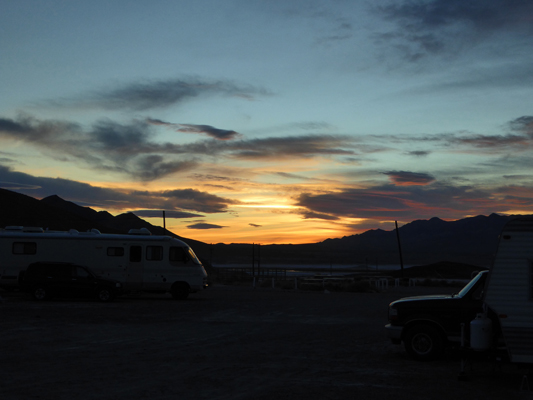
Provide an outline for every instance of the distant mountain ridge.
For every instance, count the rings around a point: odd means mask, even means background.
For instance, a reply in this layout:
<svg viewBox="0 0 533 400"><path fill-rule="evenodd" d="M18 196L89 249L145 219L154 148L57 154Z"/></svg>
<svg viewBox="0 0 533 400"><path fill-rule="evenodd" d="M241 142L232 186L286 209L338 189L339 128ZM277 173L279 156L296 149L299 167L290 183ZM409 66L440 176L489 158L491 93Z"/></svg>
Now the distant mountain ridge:
<svg viewBox="0 0 533 400"><path fill-rule="evenodd" d="M98 212L88 207L83 207L54 195L41 200L0 188L0 227L11 226L35 226L57 230L75 229L85 231L94 228L106 233L127 233L129 229L148 228L153 234L174 236L188 243L200 257L214 265L223 264L243 264L250 267L255 256L255 265L305 264L369 266L392 265L400 265L400 260L396 231L370 230L363 233L335 239L328 239L318 243L294 245L289 244L273 245L265 245L252 249L252 244L216 244L212 245L179 236L159 226L152 225L130 212L114 216L106 211ZM404 266L422 265L445 261L464 263L485 267L489 267L497 245L498 237L504 225L515 216L503 216L492 214L488 216L477 216L449 222L435 217L428 220L417 220L404 225L399 230Z"/></svg>

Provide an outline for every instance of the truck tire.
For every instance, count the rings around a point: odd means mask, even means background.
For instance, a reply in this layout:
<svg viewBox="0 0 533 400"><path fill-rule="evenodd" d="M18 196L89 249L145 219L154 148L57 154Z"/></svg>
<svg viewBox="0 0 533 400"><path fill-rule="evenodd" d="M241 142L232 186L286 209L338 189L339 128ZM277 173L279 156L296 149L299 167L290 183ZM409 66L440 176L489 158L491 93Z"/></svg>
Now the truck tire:
<svg viewBox="0 0 533 400"><path fill-rule="evenodd" d="M114 296L111 290L107 288L99 288L97 291L97 297L100 302L110 302L112 299L113 301Z"/></svg>
<svg viewBox="0 0 533 400"><path fill-rule="evenodd" d="M40 301L46 300L50 297L48 291L45 287L41 286L36 286L32 291L32 295L35 300Z"/></svg>
<svg viewBox="0 0 533 400"><path fill-rule="evenodd" d="M416 360L423 361L431 361L441 356L444 348L444 341L441 332L436 328L427 324L419 324L410 328L405 335L404 342L405 348L409 355Z"/></svg>
<svg viewBox="0 0 533 400"><path fill-rule="evenodd" d="M175 283L174 283L171 289L171 294L173 298L179 300L186 300L189 294L189 286L187 283L183 282L177 282Z"/></svg>

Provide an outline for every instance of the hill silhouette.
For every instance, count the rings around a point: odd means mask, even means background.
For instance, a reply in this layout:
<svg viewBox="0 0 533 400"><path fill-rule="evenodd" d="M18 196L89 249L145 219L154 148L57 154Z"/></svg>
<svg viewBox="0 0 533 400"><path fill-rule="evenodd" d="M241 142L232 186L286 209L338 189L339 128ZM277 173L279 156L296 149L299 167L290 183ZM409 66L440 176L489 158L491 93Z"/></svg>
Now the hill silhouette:
<svg viewBox="0 0 533 400"><path fill-rule="evenodd" d="M153 225L130 212L114 216L105 211L96 211L88 207L83 207L54 195L38 200L31 197L0 188L0 227L11 226L34 226L56 230L76 229L80 231L86 231L94 228L106 233L127 233L130 229L148 228L153 234L173 236L187 242L202 259L214 265L239 264L250 266L255 257L255 265L294 265L316 264L336 266L340 265L357 266L365 265L375 267L386 265L399 265L400 261L396 231L370 230L363 233L335 239L330 239L317 243L294 245L289 244L254 246L250 244L208 244L189 238L182 237L159 226ZM482 267L489 267L497 245L498 237L503 227L514 216L502 216L494 213L488 216L479 216L453 221L444 221L438 218L427 220L416 220L399 228L404 266L435 264L444 261L455 263L464 263Z"/></svg>

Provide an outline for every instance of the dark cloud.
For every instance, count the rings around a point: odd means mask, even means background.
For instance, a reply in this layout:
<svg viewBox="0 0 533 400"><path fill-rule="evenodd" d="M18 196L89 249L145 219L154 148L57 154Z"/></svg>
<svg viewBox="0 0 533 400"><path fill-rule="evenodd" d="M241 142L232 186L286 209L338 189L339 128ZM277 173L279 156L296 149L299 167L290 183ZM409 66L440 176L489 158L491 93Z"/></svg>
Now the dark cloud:
<svg viewBox="0 0 533 400"><path fill-rule="evenodd" d="M256 228L261 227L263 226L261 225L250 223L248 224L248 225Z"/></svg>
<svg viewBox="0 0 533 400"><path fill-rule="evenodd" d="M429 151L410 151L406 153L411 156L420 157L428 156L428 155L432 153Z"/></svg>
<svg viewBox="0 0 533 400"><path fill-rule="evenodd" d="M250 160L251 159L259 159L276 161L280 158L291 157L303 158L339 156L352 155L356 154L354 139L347 136L336 135L304 135L302 136L274 137L256 139L231 141L209 140L200 141L183 145L174 149L174 153L216 156L224 156L234 158Z"/></svg>
<svg viewBox="0 0 533 400"><path fill-rule="evenodd" d="M510 121L508 124L511 130L526 135L533 140L533 116L523 116Z"/></svg>
<svg viewBox="0 0 533 400"><path fill-rule="evenodd" d="M220 140L229 140L239 136L241 135L235 131L231 130L227 130L216 128L212 126L208 125L181 124L166 122L161 120L148 118L145 120L150 124L170 127L180 132L191 133L204 134L213 138Z"/></svg>
<svg viewBox="0 0 533 400"><path fill-rule="evenodd" d="M533 177L532 175L505 175L501 176L505 179L514 180L525 180L523 179L531 180Z"/></svg>
<svg viewBox="0 0 533 400"><path fill-rule="evenodd" d="M300 180L310 180L310 178L300 175L296 174L281 172L274 172L273 174L284 178Z"/></svg>
<svg viewBox="0 0 533 400"><path fill-rule="evenodd" d="M0 119L0 138L5 138L21 141L38 148L55 158L62 161L78 161L88 164L92 169L123 173L144 181L155 180L174 173L188 170L195 166L195 162L186 157L176 160L175 154L183 154L177 145L170 143L158 143L154 141L155 134L151 129L149 124L142 121L134 121L130 124L121 124L108 120L99 121L93 125L91 129L84 131L79 125L58 121L42 121L26 116L21 116L17 120L7 119Z"/></svg>
<svg viewBox="0 0 533 400"><path fill-rule="evenodd" d="M434 177L428 174L424 173L419 173L404 171L390 171L383 173L388 176L392 183L398 186L406 186L423 185L427 185L435 181Z"/></svg>
<svg viewBox="0 0 533 400"><path fill-rule="evenodd" d="M77 124L60 121L51 120L45 121L40 121L28 115L20 115L16 120L4 118L0 118L0 135L11 139L31 142L39 145L43 144L46 145L54 142L59 138L64 138L81 132L81 127Z"/></svg>
<svg viewBox="0 0 533 400"><path fill-rule="evenodd" d="M339 217L332 215L323 213L319 213L311 211L303 210L296 212L301 215L303 219L317 219L334 221L340 219Z"/></svg>
<svg viewBox="0 0 533 400"><path fill-rule="evenodd" d="M240 202L235 200L231 200L194 189L178 189L176 190L160 192L159 196L169 199L178 204L180 208L194 210L207 213L214 213L227 212L228 204L239 204Z"/></svg>
<svg viewBox="0 0 533 400"><path fill-rule="evenodd" d="M466 145L478 148L482 148L489 149L494 148L499 149L513 147L525 147L523 146L531 147L531 139L521 135L514 135L510 134L506 135L483 135L479 134L477 135L471 135L458 137L458 136L448 138L449 143L452 144Z"/></svg>
<svg viewBox="0 0 533 400"><path fill-rule="evenodd" d="M432 135L419 136L415 135L392 135L372 136L374 139L391 143L412 144L418 144L431 143L431 145L440 146L447 149L466 151L473 148L479 155L479 150L482 150L489 154L506 153L510 151L520 151L529 150L533 145L533 116L522 116L504 124L503 129L507 133L495 134L478 134L469 132L447 133ZM411 151L405 154L416 156L424 156L429 154L429 152L419 151Z"/></svg>
<svg viewBox="0 0 533 400"><path fill-rule="evenodd" d="M380 35L381 39L393 43L405 53L409 60L416 61L428 54L438 54L444 52L457 52L488 39L493 40L497 35L504 37L514 34L520 40L533 37L533 27L531 20L533 13L533 3L528 0L412 0L390 2L386 5L375 7L379 14L396 25L396 29Z"/></svg>
<svg viewBox="0 0 533 400"><path fill-rule="evenodd" d="M137 170L135 175L144 181L152 181L164 176L170 175L177 172L181 172L190 170L197 166L197 162L187 161L165 161L164 157L160 155L149 155L147 156L139 157L136 163L135 167Z"/></svg>
<svg viewBox="0 0 533 400"><path fill-rule="evenodd" d="M242 182L247 181L249 180L239 178L223 176L218 175L206 174L190 174L189 177L199 181L220 181L233 183L234 182Z"/></svg>
<svg viewBox="0 0 533 400"><path fill-rule="evenodd" d="M205 223L195 223L197 224L188 225L187 228L190 229L197 229L201 230L212 229L221 229L227 227L213 224Z"/></svg>
<svg viewBox="0 0 533 400"><path fill-rule="evenodd" d="M344 217L361 218L414 220L438 215L442 218L456 218L458 214L462 215L490 213L497 209L502 209L502 205L492 197L491 192L475 189L469 186L456 186L435 184L424 186L400 186L388 185L372 187L365 189L348 189L320 194L302 193L297 199L296 205L302 207L300 213L304 217L310 212L342 218Z"/></svg>
<svg viewBox="0 0 533 400"><path fill-rule="evenodd" d="M181 124L177 130L181 132L192 133L202 133L212 137L216 139L223 140L227 140L232 139L240 135L232 130L226 130L215 128L209 125L199 125L185 124Z"/></svg>
<svg viewBox="0 0 533 400"><path fill-rule="evenodd" d="M180 189L168 191L140 191L121 189L108 189L70 180L58 178L37 177L27 174L14 171L10 168L0 165L0 187L12 190L38 198L42 198L52 195L57 195L67 200L91 206L109 209L136 212L135 209L148 210L164 210L175 218L182 213L189 213L188 217L195 214L189 212L214 213L227 213L229 205L239 203L234 200L227 199L194 189Z"/></svg>
<svg viewBox="0 0 533 400"><path fill-rule="evenodd" d="M260 159L276 161L286 157L298 158L328 157L354 155L356 146L353 139L347 136L335 135L311 135L265 138L246 140L217 140L209 139L181 145L168 142L161 143L156 141L155 125L167 124L160 120L135 120L128 124L119 123L109 120L98 121L89 129L83 129L80 125L57 121L43 121L22 115L17 119L0 119L0 139L5 138L24 142L59 160L67 162L81 162L96 170L122 173L143 181L152 181L179 172L190 170L196 166L200 157L205 156L226 157L244 159ZM188 125L189 129L215 136L219 139L235 137L231 131L226 131L204 125Z"/></svg>
<svg viewBox="0 0 533 400"><path fill-rule="evenodd" d="M228 144L225 148L228 154L236 158L249 159L263 159L285 157L298 157L307 158L319 156L335 156L354 155L355 151L350 148L354 148L353 139L345 136L323 135L306 135L302 136L276 137L270 138L238 141Z"/></svg>
<svg viewBox="0 0 533 400"><path fill-rule="evenodd" d="M338 192L314 195L305 193L300 195L296 204L307 209L301 213L304 218L310 216L315 219L318 216L323 219L327 216L335 218L344 217L384 217L388 218L400 215L405 215L410 211L410 207L406 204L404 200L393 195L393 193L368 190L352 189Z"/></svg>
<svg viewBox="0 0 533 400"><path fill-rule="evenodd" d="M52 102L54 106L63 106L97 108L108 110L128 110L143 111L160 108L165 108L187 102L199 97L214 96L237 97L252 100L257 96L270 95L266 89L240 84L230 81L213 81L196 78L186 78L184 79L173 79L132 83L109 89L105 89L77 98L66 99Z"/></svg>
<svg viewBox="0 0 533 400"><path fill-rule="evenodd" d="M19 192L38 198L43 198L52 195L57 195L67 200L78 202L82 202L89 205L98 206L104 206L112 204L114 207L121 208L134 207L134 203L135 199L121 191L93 186L85 183L59 178L37 177L25 173L14 171L8 167L0 165L0 187Z"/></svg>
<svg viewBox="0 0 533 400"><path fill-rule="evenodd" d="M19 191L30 190L32 191L37 190L42 188L39 186L28 184L12 182L0 181L0 188L1 188L14 191Z"/></svg>

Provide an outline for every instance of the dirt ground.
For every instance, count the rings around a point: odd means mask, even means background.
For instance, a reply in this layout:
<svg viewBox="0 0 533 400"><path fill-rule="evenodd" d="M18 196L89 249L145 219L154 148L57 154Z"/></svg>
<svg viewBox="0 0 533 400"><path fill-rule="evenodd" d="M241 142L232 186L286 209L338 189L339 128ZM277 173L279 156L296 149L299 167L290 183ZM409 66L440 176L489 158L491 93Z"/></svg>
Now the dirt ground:
<svg viewBox="0 0 533 400"><path fill-rule="evenodd" d="M37 303L24 294L2 292L0 346L0 399L17 399L343 399L359 398L400 399L512 399L533 398L533 391L525 390L524 370L512 365L498 365L486 362L473 362L467 370L468 381L458 380L461 359L453 355L427 364L409 360L402 346L392 345L384 336L388 302L411 294L450 293L451 288L393 288L381 293L339 293L284 291L268 288L237 287L220 285L190 296L187 301L176 301L165 295L147 295L140 298L123 297L109 304L83 300L61 300ZM533 374L529 379L533 390Z"/></svg>

